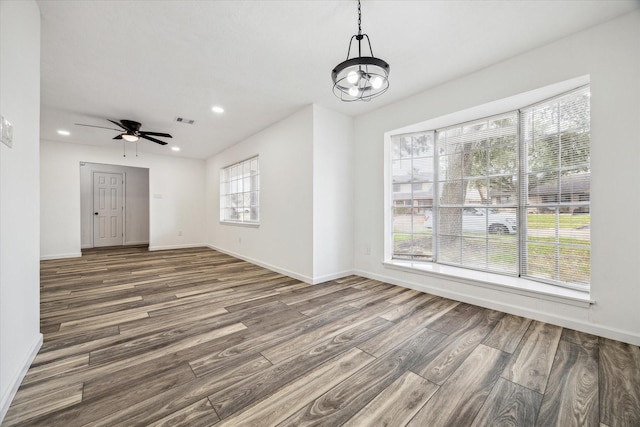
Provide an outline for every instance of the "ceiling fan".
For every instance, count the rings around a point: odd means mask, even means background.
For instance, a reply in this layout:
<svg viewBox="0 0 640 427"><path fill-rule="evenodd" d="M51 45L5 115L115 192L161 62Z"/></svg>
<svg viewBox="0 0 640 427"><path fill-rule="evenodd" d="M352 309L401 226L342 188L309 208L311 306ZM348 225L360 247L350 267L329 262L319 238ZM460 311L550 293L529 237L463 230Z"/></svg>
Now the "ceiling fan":
<svg viewBox="0 0 640 427"><path fill-rule="evenodd" d="M164 133L145 131L140 130L141 123L130 120L121 120L117 122L113 120L107 119L110 122L120 127L120 129L76 123L76 125L89 127L93 127L114 130L122 133L113 138L117 140L122 139L131 142L136 142L140 137L162 145L166 145L168 143L152 137L153 136L172 138L171 134Z"/></svg>

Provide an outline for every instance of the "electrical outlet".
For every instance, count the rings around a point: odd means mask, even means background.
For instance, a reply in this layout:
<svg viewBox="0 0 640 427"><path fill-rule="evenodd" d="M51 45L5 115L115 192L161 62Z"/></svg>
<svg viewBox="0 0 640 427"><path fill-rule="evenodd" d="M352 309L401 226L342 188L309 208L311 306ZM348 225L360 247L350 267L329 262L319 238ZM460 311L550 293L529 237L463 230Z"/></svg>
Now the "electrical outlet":
<svg viewBox="0 0 640 427"><path fill-rule="evenodd" d="M182 230L178 231L178 236L182 236L182 231L180 231Z"/></svg>
<svg viewBox="0 0 640 427"><path fill-rule="evenodd" d="M366 246L365 244L365 253L366 255L370 255L371 253L371 247L368 243Z"/></svg>
<svg viewBox="0 0 640 427"><path fill-rule="evenodd" d="M238 237L238 243L241 244L242 244L242 240L241 237Z"/></svg>

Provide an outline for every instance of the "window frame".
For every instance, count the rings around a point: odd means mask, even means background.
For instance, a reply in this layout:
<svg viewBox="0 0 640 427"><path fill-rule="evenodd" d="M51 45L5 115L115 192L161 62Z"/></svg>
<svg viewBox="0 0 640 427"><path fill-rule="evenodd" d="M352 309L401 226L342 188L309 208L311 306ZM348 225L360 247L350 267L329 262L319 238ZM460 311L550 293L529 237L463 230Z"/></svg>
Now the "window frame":
<svg viewBox="0 0 640 427"><path fill-rule="evenodd" d="M245 159L220 168L219 179L219 221L223 224L249 226L259 226L260 222L260 166L259 155L255 155ZM250 187L246 192L244 187L247 182ZM242 172L236 171L234 176L234 168L239 168ZM238 205L238 199L242 199L242 206ZM252 169L253 162L255 162L255 170ZM244 171L248 167L248 174ZM230 209L233 213L229 214Z"/></svg>
<svg viewBox="0 0 640 427"><path fill-rule="evenodd" d="M394 204L392 187L393 175L391 146L394 137L399 136L419 133L436 132L441 129L453 126L462 126L467 123L516 112L517 129L516 134L517 175L520 182L523 173L528 173L523 164L523 151L525 145L521 132L521 111L589 87L588 75L581 79L572 79L581 83L568 87L564 87L546 95L526 102L521 102L515 107L503 109L495 109L488 114L468 115L469 111L464 111L463 120L450 118L461 116L457 113L424 122L433 124L429 125L419 124L385 133L385 206L390 207L385 214L385 253L384 264L389 266L394 265L418 265L417 270L424 270L425 266L433 265L435 270L439 270L438 265L444 266L448 265L438 261L437 254L438 249L437 234L438 213L440 202L437 192L439 185L434 184L433 207L432 211L435 216L433 233L435 240L433 244L433 261L423 261L418 258L394 258ZM523 203L522 198L528 195L523 195L519 185L517 185L515 199L508 203L516 203L517 221L516 247L517 269L513 279L525 281L532 281L584 292L588 292L590 288L590 273L588 283L584 284L552 280L547 280L527 275L522 266L521 256L527 252L521 248L526 244L526 218L528 202ZM434 175L438 180L440 172L436 149L434 157ZM486 273L504 276L509 275L480 269L478 272L486 277ZM473 268L454 265L452 270L458 269L475 271ZM590 212L590 196L588 200L580 199L577 204L589 205ZM509 101L521 97L518 95L509 99ZM589 147L593 146L590 140ZM485 208L491 208L490 204Z"/></svg>

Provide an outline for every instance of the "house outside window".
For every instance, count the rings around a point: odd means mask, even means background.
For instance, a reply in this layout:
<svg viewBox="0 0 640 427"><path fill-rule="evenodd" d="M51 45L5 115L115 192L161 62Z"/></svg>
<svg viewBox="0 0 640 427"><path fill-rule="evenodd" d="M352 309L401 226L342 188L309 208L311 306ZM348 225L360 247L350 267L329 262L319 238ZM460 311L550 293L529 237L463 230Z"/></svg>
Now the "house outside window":
<svg viewBox="0 0 640 427"><path fill-rule="evenodd" d="M411 183L406 192L392 192L392 259L423 261L525 278L578 289L588 289L590 278L590 92L587 86L537 104L503 114L432 130L392 136L390 148L391 180L394 184Z"/></svg>
<svg viewBox="0 0 640 427"><path fill-rule="evenodd" d="M260 215L259 208L260 181L259 164L259 158L256 156L221 169L220 174L220 221L225 222L254 224L258 224Z"/></svg>

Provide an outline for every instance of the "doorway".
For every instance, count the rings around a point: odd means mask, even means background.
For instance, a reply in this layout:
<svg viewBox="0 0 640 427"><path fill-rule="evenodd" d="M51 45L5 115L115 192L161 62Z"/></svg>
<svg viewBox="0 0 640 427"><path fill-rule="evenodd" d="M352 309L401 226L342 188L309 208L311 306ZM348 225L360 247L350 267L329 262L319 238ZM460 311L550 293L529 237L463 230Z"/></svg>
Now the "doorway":
<svg viewBox="0 0 640 427"><path fill-rule="evenodd" d="M150 225L149 169L143 168L85 162L80 162L81 245L82 249L110 246L149 245Z"/></svg>

